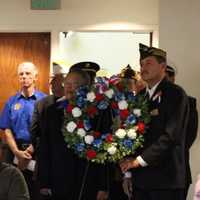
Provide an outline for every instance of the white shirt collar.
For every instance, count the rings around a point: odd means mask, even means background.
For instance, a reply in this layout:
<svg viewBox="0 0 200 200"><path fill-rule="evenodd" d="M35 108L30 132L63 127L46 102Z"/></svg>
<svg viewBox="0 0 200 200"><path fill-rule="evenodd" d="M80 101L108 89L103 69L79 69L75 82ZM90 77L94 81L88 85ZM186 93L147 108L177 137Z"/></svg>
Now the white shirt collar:
<svg viewBox="0 0 200 200"><path fill-rule="evenodd" d="M146 92L150 93L149 94L149 98L151 99L156 89L161 81L157 82L152 88L147 87L146 90Z"/></svg>

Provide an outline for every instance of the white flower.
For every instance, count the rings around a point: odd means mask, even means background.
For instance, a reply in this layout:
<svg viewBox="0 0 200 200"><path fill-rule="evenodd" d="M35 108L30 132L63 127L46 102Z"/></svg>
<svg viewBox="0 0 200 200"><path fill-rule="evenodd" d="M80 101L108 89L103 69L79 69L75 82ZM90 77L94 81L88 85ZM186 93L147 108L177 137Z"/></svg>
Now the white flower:
<svg viewBox="0 0 200 200"><path fill-rule="evenodd" d="M94 142L94 137L90 135L86 135L88 136L85 136L85 139L84 137L86 144L92 144L93 140Z"/></svg>
<svg viewBox="0 0 200 200"><path fill-rule="evenodd" d="M124 100L122 100L118 102L118 106L120 110L123 110L128 108L128 105L126 101Z"/></svg>
<svg viewBox="0 0 200 200"><path fill-rule="evenodd" d="M127 133L127 136L132 139L136 139L137 135L136 130L134 129L129 129Z"/></svg>
<svg viewBox="0 0 200 200"><path fill-rule="evenodd" d="M116 153L117 148L114 146L112 146L107 149L107 150L110 155L112 155Z"/></svg>
<svg viewBox="0 0 200 200"><path fill-rule="evenodd" d="M80 128L77 130L77 134L81 137L84 137L86 135L86 131L82 128Z"/></svg>
<svg viewBox="0 0 200 200"><path fill-rule="evenodd" d="M126 133L127 132L123 129L118 129L115 133L115 134L118 138L123 139L125 137Z"/></svg>
<svg viewBox="0 0 200 200"><path fill-rule="evenodd" d="M141 109L134 109L133 112L137 117L140 117L141 115Z"/></svg>
<svg viewBox="0 0 200 200"><path fill-rule="evenodd" d="M113 89L108 89L110 90L105 91L105 95L110 99L113 97L114 93Z"/></svg>
<svg viewBox="0 0 200 200"><path fill-rule="evenodd" d="M72 122L69 122L66 126L67 131L71 133L74 131L77 126L75 122L71 121Z"/></svg>
<svg viewBox="0 0 200 200"><path fill-rule="evenodd" d="M94 102L94 101L96 97L95 93L94 92L90 92L88 93L87 94L87 100L90 102Z"/></svg>
<svg viewBox="0 0 200 200"><path fill-rule="evenodd" d="M72 113L73 117L80 117L82 114L82 112L80 108L76 107L72 109Z"/></svg>

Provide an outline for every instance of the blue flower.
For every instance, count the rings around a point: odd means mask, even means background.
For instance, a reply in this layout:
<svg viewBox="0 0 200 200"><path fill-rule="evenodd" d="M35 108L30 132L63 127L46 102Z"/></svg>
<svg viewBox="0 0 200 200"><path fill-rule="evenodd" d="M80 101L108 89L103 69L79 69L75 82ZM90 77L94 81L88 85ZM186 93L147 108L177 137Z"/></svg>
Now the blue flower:
<svg viewBox="0 0 200 200"><path fill-rule="evenodd" d="M99 148L100 148L101 144L102 144L102 140L100 139L95 139L93 143L93 146Z"/></svg>
<svg viewBox="0 0 200 200"><path fill-rule="evenodd" d="M97 106L99 108L97 109L104 110L109 106L109 103L107 101L103 100L102 102L101 100Z"/></svg>
<svg viewBox="0 0 200 200"><path fill-rule="evenodd" d="M94 84L103 84L108 85L108 80L104 77L96 77L96 80L95 78L96 83Z"/></svg>
<svg viewBox="0 0 200 200"><path fill-rule="evenodd" d="M81 96L79 98L78 97L76 102L78 107L83 108L86 102L84 98Z"/></svg>
<svg viewBox="0 0 200 200"><path fill-rule="evenodd" d="M125 100L125 96L124 93L120 92L116 92L115 95L115 101L118 101Z"/></svg>
<svg viewBox="0 0 200 200"><path fill-rule="evenodd" d="M123 145L127 148L131 149L133 145L133 143L130 139L126 139L123 141Z"/></svg>
<svg viewBox="0 0 200 200"><path fill-rule="evenodd" d="M135 115L131 114L132 115L129 115L126 121L126 124L131 124L131 125L136 123L136 119Z"/></svg>
<svg viewBox="0 0 200 200"><path fill-rule="evenodd" d="M108 134L102 134L101 137L103 139L105 139L107 135Z"/></svg>
<svg viewBox="0 0 200 200"><path fill-rule="evenodd" d="M86 95L88 91L88 87L86 86L82 86L76 90L76 96L79 97L81 96L82 98L86 98Z"/></svg>
<svg viewBox="0 0 200 200"><path fill-rule="evenodd" d="M83 121L85 130L88 131L92 128L90 121L90 120L87 119Z"/></svg>
<svg viewBox="0 0 200 200"><path fill-rule="evenodd" d="M127 97L128 101L135 101L136 99L136 97L133 92L127 92Z"/></svg>
<svg viewBox="0 0 200 200"><path fill-rule="evenodd" d="M85 148L85 144L83 143L80 143L76 144L76 149L78 152L82 152Z"/></svg>

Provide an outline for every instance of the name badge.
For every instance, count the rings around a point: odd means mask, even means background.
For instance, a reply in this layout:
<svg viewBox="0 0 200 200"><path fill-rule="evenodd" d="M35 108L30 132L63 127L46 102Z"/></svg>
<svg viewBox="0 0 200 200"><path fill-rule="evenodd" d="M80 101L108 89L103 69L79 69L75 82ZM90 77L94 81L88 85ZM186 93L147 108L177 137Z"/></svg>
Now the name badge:
<svg viewBox="0 0 200 200"><path fill-rule="evenodd" d="M21 104L20 103L16 103L14 106L14 110L19 110L21 108Z"/></svg>

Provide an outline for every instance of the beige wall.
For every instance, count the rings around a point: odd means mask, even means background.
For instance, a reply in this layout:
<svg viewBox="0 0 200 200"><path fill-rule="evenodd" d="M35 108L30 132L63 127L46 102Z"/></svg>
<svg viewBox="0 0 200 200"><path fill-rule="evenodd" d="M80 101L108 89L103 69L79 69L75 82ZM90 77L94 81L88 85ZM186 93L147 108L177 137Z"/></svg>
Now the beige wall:
<svg viewBox="0 0 200 200"><path fill-rule="evenodd" d="M123 23L123 29L130 27L134 28L135 27L143 29L141 25L144 25L152 30L152 26L158 25L158 0L116 0L84 0L84 4L82 0L61 0L61 10L53 11L40 11L30 10L30 4L31 0L0 0L0 24L1 30L12 30L17 28L19 30L36 30L40 29L49 30L61 30L65 31L71 29L80 29L84 28L93 27L106 28L111 23L117 23L115 24ZM119 27L108 27L114 29Z"/></svg>
<svg viewBox="0 0 200 200"><path fill-rule="evenodd" d="M52 60L57 60L59 55L57 54L58 50L59 35L57 34L61 31L76 30L90 30L94 31L103 30L112 30L125 31L129 30L136 31L154 31L154 44L157 45L158 31L158 0L108 0L83 0L72 0L61 0L61 10L49 11L40 11L30 10L30 4L31 0L0 0L0 31L39 31L48 31L52 32Z"/></svg>
<svg viewBox="0 0 200 200"><path fill-rule="evenodd" d="M198 22L200 19L200 0L190 0L192 1L184 0L160 0L160 14L159 21L160 19L159 30L159 41L160 47L166 49L168 53L168 58L170 63L174 64L178 69L177 79L177 83L184 87L187 92L191 95L196 97L199 102L200 98L200 88L199 86L200 76L200 27L198 26ZM195 182L197 174L200 173L200 160L199 156L200 148L200 138L199 135L196 141L191 150L191 159L192 173L194 182ZM193 187L191 187L190 194L188 199L192 199L193 191ZM198 101L198 110L200 110L200 105Z"/></svg>

